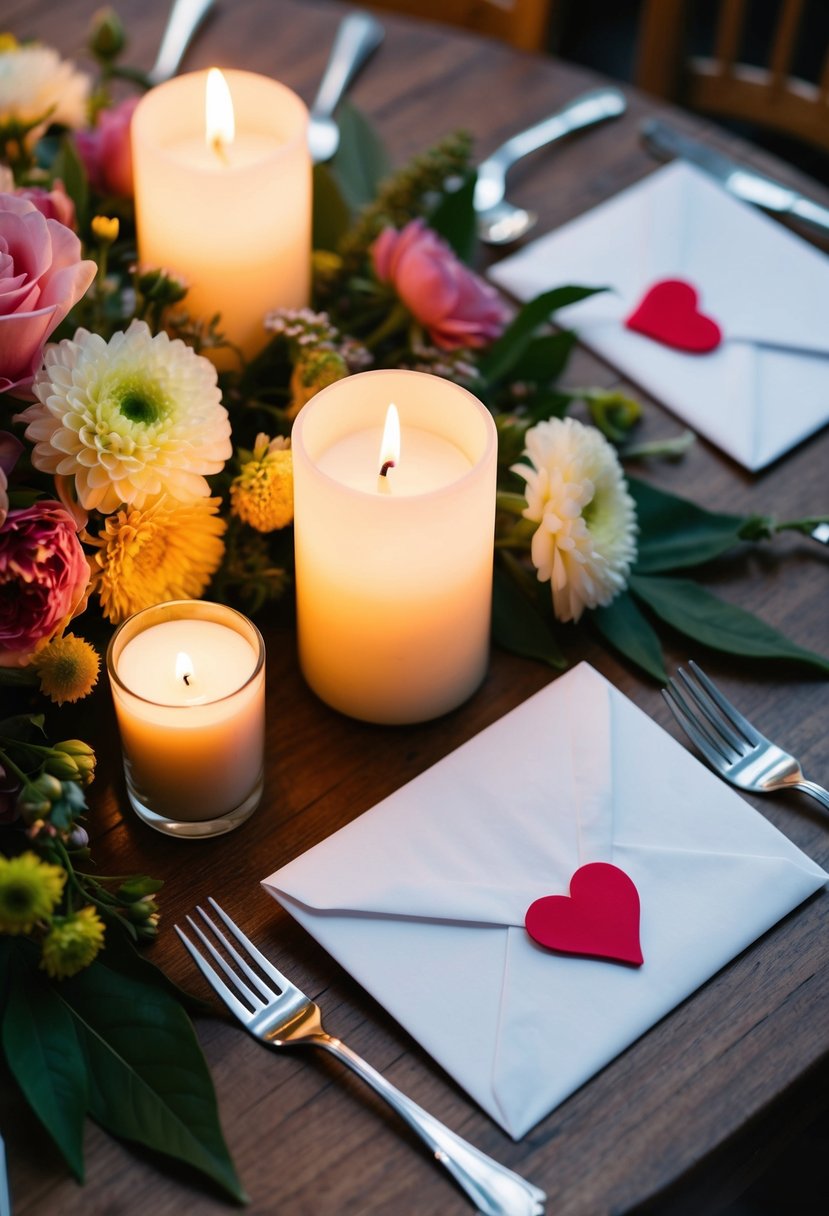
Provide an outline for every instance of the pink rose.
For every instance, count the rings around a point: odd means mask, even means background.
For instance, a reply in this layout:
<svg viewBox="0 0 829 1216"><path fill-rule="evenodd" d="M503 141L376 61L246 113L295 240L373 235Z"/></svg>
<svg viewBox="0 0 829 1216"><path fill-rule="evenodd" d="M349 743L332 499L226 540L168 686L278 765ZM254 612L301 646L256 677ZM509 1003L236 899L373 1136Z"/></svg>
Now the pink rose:
<svg viewBox="0 0 829 1216"><path fill-rule="evenodd" d="M83 162L91 185L99 193L130 197L134 193L130 133L130 126L133 113L140 99L132 96L112 108L100 111L96 127L86 130L76 131L74 137L79 154Z"/></svg>
<svg viewBox="0 0 829 1216"><path fill-rule="evenodd" d="M89 566L71 517L58 502L41 500L28 508L10 511L0 532L0 667L23 666L39 644L50 639L62 624L82 607L89 576Z"/></svg>
<svg viewBox="0 0 829 1216"><path fill-rule="evenodd" d="M0 195L0 393L16 388L28 387L39 364L44 343L89 287L96 273L95 262L81 260L81 246L77 236L56 219L47 219L32 201L7 193Z"/></svg>
<svg viewBox="0 0 829 1216"><path fill-rule="evenodd" d="M45 218L54 219L72 229L76 230L76 216L74 203L67 193L62 181L58 179L54 181L50 190L37 186L15 187L13 172L6 166L0 164L0 193L12 193L33 203Z"/></svg>
<svg viewBox="0 0 829 1216"><path fill-rule="evenodd" d="M374 243L372 250L375 272L380 281L391 283L400 299L418 321L426 327L435 345L447 350L478 347L500 336L507 318L507 310L495 290L462 264L448 245L419 218L410 222L400 231L390 228L385 229Z"/></svg>

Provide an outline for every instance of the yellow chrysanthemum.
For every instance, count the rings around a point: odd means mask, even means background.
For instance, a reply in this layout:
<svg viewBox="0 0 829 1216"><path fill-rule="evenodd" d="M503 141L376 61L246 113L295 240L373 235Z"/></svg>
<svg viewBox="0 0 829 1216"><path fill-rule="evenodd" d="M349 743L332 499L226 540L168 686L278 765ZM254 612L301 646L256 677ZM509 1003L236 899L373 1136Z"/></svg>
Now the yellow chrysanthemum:
<svg viewBox="0 0 829 1216"><path fill-rule="evenodd" d="M42 957L40 965L52 978L60 979L70 977L89 965L99 953L104 941L104 925L94 907L89 905L68 916L55 918L42 944Z"/></svg>
<svg viewBox="0 0 829 1216"><path fill-rule="evenodd" d="M198 499L186 504L162 496L141 509L125 508L107 517L101 534L90 542L98 549L91 561L93 589L98 594L103 612L109 621L118 624L136 611L168 600L199 598L221 562L224 551L223 535L227 524L216 515L222 501L218 498Z"/></svg>
<svg viewBox="0 0 829 1216"><path fill-rule="evenodd" d="M256 530L265 533L284 527L293 520L293 467L289 441L282 438L271 439L261 432L257 437L251 458L246 461L232 484L230 494L233 513Z"/></svg>
<svg viewBox="0 0 829 1216"><path fill-rule="evenodd" d="M61 897L67 874L58 866L41 861L34 852L27 852L16 857L8 858L0 856L0 931L9 934L28 934L36 922L48 918Z"/></svg>
<svg viewBox="0 0 829 1216"><path fill-rule="evenodd" d="M87 696L97 682L100 664L99 656L93 647L85 640L72 634L67 634L52 641L36 653L32 665L39 678L41 691L55 703L61 705L66 702L74 702Z"/></svg>

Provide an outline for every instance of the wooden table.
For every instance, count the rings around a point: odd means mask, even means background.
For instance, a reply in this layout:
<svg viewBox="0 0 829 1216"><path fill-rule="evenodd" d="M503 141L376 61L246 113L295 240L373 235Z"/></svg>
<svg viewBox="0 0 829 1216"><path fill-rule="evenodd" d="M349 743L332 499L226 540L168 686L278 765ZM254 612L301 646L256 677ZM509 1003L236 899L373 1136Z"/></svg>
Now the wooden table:
<svg viewBox="0 0 829 1216"><path fill-rule="evenodd" d="M292 629L276 615L264 624L269 664L269 762L265 802L247 824L229 837L191 843L173 841L144 827L125 806L114 727L100 745L101 771L95 794L95 854L103 873L144 872L165 878L162 931L151 956L177 980L196 987L192 968L171 927L207 893L216 894L281 967L323 1003L329 1026L412 1097L481 1148L546 1188L554 1216L598 1216L635 1210L712 1214L817 1107L827 1076L829 897L823 892L786 918L515 1144L495 1126L370 997L257 886L261 878L358 815L550 681L553 673L542 665L494 652L486 684L469 703L441 721L408 729L374 727L339 717L316 700L298 673ZM215 1081L225 1131L255 1212L291 1216L458 1216L471 1210L465 1198L364 1088L325 1058L269 1055L217 1011L197 1026ZM598 82L591 72L449 30L388 17L386 42L353 93L400 162L454 128L472 131L481 158L506 137ZM0 1109L16 1212L33 1216L227 1211L212 1191L173 1167L166 1171L90 1126L86 1140L87 1184L79 1189L68 1177L37 1124L5 1084ZM344 6L322 0L219 0L218 10L186 64L239 66L278 76L310 102ZM639 120L664 108L630 90L628 115L525 165L511 177L511 197L539 212L543 232L577 215L656 168L638 142ZM701 440L679 465L656 463L641 471L655 483L724 510L799 517L828 509L829 432L823 432L760 475L751 476ZM718 591L808 646L826 649L827 551L808 539L789 536L719 564L713 574ZM829 780L826 683L783 668L705 655L704 664L757 723L800 756L809 775ZM68 54L80 46L94 0L6 0L6 24L20 36L37 36ZM827 816L801 796L778 796L749 801L818 862L829 863ZM585 658L657 721L674 730L658 690L583 633L573 641L572 659ZM119 7L132 39L131 62L150 65L163 27L167 0L123 0ZM827 192L764 155L674 111L670 119L829 201ZM585 352L578 352L567 375L572 383L614 385L619 376ZM644 437L674 435L681 425L648 400ZM680 642L668 652L671 666L689 656Z"/></svg>

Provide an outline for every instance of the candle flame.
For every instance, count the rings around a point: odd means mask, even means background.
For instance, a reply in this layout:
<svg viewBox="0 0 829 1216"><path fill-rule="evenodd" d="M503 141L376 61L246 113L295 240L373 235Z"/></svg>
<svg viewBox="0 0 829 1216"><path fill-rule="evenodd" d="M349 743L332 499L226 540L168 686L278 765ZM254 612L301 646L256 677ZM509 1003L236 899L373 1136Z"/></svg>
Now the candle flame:
<svg viewBox="0 0 829 1216"><path fill-rule="evenodd" d="M234 142L235 135L235 122L233 104L228 85L221 71L215 68L210 68L207 78L205 100L205 136L207 145L213 149L221 159L226 160L226 147Z"/></svg>
<svg viewBox="0 0 829 1216"><path fill-rule="evenodd" d="M380 475L385 477L390 467L394 467L399 462L400 456L401 440L399 415L395 404L390 404L387 411L379 455Z"/></svg>
<svg viewBox="0 0 829 1216"><path fill-rule="evenodd" d="M190 681L194 674L192 661L189 655L185 652L178 652L176 658L175 670L176 680L183 680L186 685L189 685Z"/></svg>

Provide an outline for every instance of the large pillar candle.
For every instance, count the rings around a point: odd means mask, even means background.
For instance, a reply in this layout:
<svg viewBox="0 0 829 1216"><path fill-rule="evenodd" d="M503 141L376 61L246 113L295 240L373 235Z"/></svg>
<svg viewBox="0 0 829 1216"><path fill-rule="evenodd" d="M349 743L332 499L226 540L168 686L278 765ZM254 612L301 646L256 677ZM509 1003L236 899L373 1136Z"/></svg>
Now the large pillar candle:
<svg viewBox="0 0 829 1216"><path fill-rule="evenodd" d="M181 75L149 91L136 108L131 127L139 258L142 268L163 267L180 275L190 287L183 305L193 316L206 321L220 312L219 329L249 357L257 353L269 339L262 322L268 309L306 306L310 290L311 205L311 166L307 143L307 110L300 98L282 84L252 73L234 70L223 73L232 100L233 118L208 130L206 114L207 71Z"/></svg>
<svg viewBox="0 0 829 1216"><path fill-rule="evenodd" d="M170 601L142 611L125 621L113 635L106 658L123 748L128 795L134 809L145 822L170 835L203 837L227 832L245 820L257 806L263 789L264 729L264 644L258 631L246 617L225 606L204 601Z"/></svg>
<svg viewBox="0 0 829 1216"><path fill-rule="evenodd" d="M451 710L470 696L480 684L488 666L496 483L497 433L490 413L467 390L439 377L411 371L374 371L348 377L319 392L299 413L293 428L297 618L300 662L308 683L326 703L351 716L379 723L405 723L430 719ZM391 403L398 408L401 434L400 449L390 465L381 448L385 421Z"/></svg>

